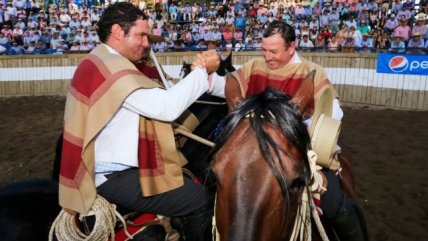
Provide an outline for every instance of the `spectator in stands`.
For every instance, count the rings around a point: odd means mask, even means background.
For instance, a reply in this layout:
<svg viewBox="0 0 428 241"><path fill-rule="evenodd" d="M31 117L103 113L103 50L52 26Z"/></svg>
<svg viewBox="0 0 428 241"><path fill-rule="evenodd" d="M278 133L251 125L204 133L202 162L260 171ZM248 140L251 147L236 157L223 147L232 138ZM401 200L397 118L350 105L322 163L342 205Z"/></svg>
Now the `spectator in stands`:
<svg viewBox="0 0 428 241"><path fill-rule="evenodd" d="M402 4L401 0L395 0L393 4L392 5L392 12L396 14L401 10L402 6Z"/></svg>
<svg viewBox="0 0 428 241"><path fill-rule="evenodd" d="M401 53L405 52L405 44L403 40L404 38L402 36L398 35L394 35L394 36L393 40L391 44L391 48L389 50L392 52L396 52Z"/></svg>
<svg viewBox="0 0 428 241"><path fill-rule="evenodd" d="M315 41L319 33L318 28L315 26L313 26L310 31L309 34L309 39L313 42Z"/></svg>
<svg viewBox="0 0 428 241"><path fill-rule="evenodd" d="M426 14L428 14L428 1L426 0L420 0L419 3L420 12ZM426 46L425 48L427 48Z"/></svg>
<svg viewBox="0 0 428 241"><path fill-rule="evenodd" d="M8 41L8 40L4 33L2 32L0 32L0 44L1 46L5 46Z"/></svg>
<svg viewBox="0 0 428 241"><path fill-rule="evenodd" d="M14 25L17 26L17 24L20 28L20 29L24 30L26 28L26 24L25 23L22 19L18 19L17 23Z"/></svg>
<svg viewBox="0 0 428 241"><path fill-rule="evenodd" d="M328 52L338 52L340 49L341 45L338 41L336 37L337 36L332 36L329 41L327 46Z"/></svg>
<svg viewBox="0 0 428 241"><path fill-rule="evenodd" d="M214 40L220 42L221 42L222 38L222 34L218 31L218 27L214 27L213 30L212 34L211 35L212 40Z"/></svg>
<svg viewBox="0 0 428 241"><path fill-rule="evenodd" d="M209 19L216 18L218 14L218 13L213 3L211 3L209 10L207 12L207 19Z"/></svg>
<svg viewBox="0 0 428 241"><path fill-rule="evenodd" d="M88 52L93 48L91 47L93 46L89 45L87 40L83 40L81 44L79 50L81 51Z"/></svg>
<svg viewBox="0 0 428 241"><path fill-rule="evenodd" d="M100 43L98 42L100 42L99 37L96 31L97 30L92 30L90 36L89 35L89 40L91 43L96 42Z"/></svg>
<svg viewBox="0 0 428 241"><path fill-rule="evenodd" d="M80 23L77 18L77 16L73 16L70 22L69 21L69 25L71 29L75 29L76 27L76 29L80 28Z"/></svg>
<svg viewBox="0 0 428 241"><path fill-rule="evenodd" d="M57 45L60 43L61 37L60 39L59 34L58 32L54 32L52 38L50 42L50 47L52 50L57 49Z"/></svg>
<svg viewBox="0 0 428 241"><path fill-rule="evenodd" d="M403 5L401 9L401 10L398 11L397 15L396 15L399 20L400 18L400 20L404 18L405 19L408 21L410 20L412 16L410 12L407 7Z"/></svg>
<svg viewBox="0 0 428 241"><path fill-rule="evenodd" d="M16 22L17 16L17 9L13 4L12 2L9 2L7 3L6 12L4 13L6 22L10 21L9 22L10 26L14 26L12 25ZM8 16L8 18L5 17Z"/></svg>
<svg viewBox="0 0 428 241"><path fill-rule="evenodd" d="M2 45L0 45L0 55L6 54L7 49Z"/></svg>
<svg viewBox="0 0 428 241"><path fill-rule="evenodd" d="M64 24L67 23L69 23L71 20L71 16L69 14L65 13L65 11L64 10L60 10L59 21Z"/></svg>
<svg viewBox="0 0 428 241"><path fill-rule="evenodd" d="M193 43L190 48L191 51L199 51L206 50L207 46L205 45L203 40L202 39L198 40L199 41Z"/></svg>
<svg viewBox="0 0 428 241"><path fill-rule="evenodd" d="M324 40L325 46L326 46L328 42L332 35L332 33L331 33L329 28L326 24L326 26L324 26L321 32L320 33L320 34Z"/></svg>
<svg viewBox="0 0 428 241"><path fill-rule="evenodd" d="M184 7L183 10L183 20L186 21L192 21L192 6L187 2Z"/></svg>
<svg viewBox="0 0 428 241"><path fill-rule="evenodd" d="M245 47L242 41L242 38L240 38L240 40L239 38L235 44L234 51L242 51L246 48Z"/></svg>
<svg viewBox="0 0 428 241"><path fill-rule="evenodd" d="M33 33L32 40L34 40L37 44L41 39L41 38L40 34L38 30L34 30Z"/></svg>
<svg viewBox="0 0 428 241"><path fill-rule="evenodd" d="M328 26L329 24L329 10L324 10L322 15L320 19L320 25L321 27Z"/></svg>
<svg viewBox="0 0 428 241"><path fill-rule="evenodd" d="M226 40L224 45L225 49L229 51L233 49L233 45L232 40Z"/></svg>
<svg viewBox="0 0 428 241"><path fill-rule="evenodd" d="M355 47L356 47L360 46L362 39L362 34L353 26L351 26L349 32L353 37L354 41L353 40L354 46Z"/></svg>
<svg viewBox="0 0 428 241"><path fill-rule="evenodd" d="M315 47L313 43L309 38L308 34L306 33L302 35L302 40L299 41L298 46L302 51L310 51Z"/></svg>
<svg viewBox="0 0 428 241"><path fill-rule="evenodd" d="M395 14L391 14L390 18L386 21L385 31L389 34L393 33L395 29L399 26L399 21L395 18Z"/></svg>
<svg viewBox="0 0 428 241"><path fill-rule="evenodd" d="M387 21L386 16L383 15L378 19L377 24L374 28L371 29L382 29L382 31L385 27Z"/></svg>
<svg viewBox="0 0 428 241"><path fill-rule="evenodd" d="M348 25L343 25L342 29L336 33L336 36L335 34L338 43L341 44L342 44L348 35L349 29Z"/></svg>
<svg viewBox="0 0 428 241"><path fill-rule="evenodd" d="M368 24L372 30L376 29L378 25L378 23L380 19L379 15L379 11L375 8L374 8L370 11L369 16L369 22Z"/></svg>
<svg viewBox="0 0 428 241"><path fill-rule="evenodd" d="M88 16L83 16L81 21L80 23L82 27L86 29L91 26L92 26L92 22L89 20Z"/></svg>
<svg viewBox="0 0 428 241"><path fill-rule="evenodd" d="M233 43L235 43L239 41L240 40L242 40L244 35L243 34L240 29L241 28L236 28L234 33L233 34Z"/></svg>
<svg viewBox="0 0 428 241"><path fill-rule="evenodd" d="M233 32L231 30L231 26L233 25L229 25L225 30L227 31L223 32L223 39L226 43L228 41L232 42L233 38Z"/></svg>
<svg viewBox="0 0 428 241"><path fill-rule="evenodd" d="M412 34L416 33L420 33L421 37L421 38L425 40L427 36L426 36L428 33L428 28L426 24L425 23L426 20L424 19L426 18L424 14L419 14L416 19L416 22L412 29Z"/></svg>
<svg viewBox="0 0 428 241"><path fill-rule="evenodd" d="M402 18L401 20L400 18L400 25L396 28L395 28L394 32L394 36L399 36L404 39L402 41L407 42L411 33L411 29L408 25L408 21L406 18Z"/></svg>
<svg viewBox="0 0 428 241"><path fill-rule="evenodd" d="M64 39L61 39L57 46L57 51L59 50L61 52L67 52L68 50L68 46L65 41Z"/></svg>
<svg viewBox="0 0 428 241"><path fill-rule="evenodd" d="M330 29L332 33L332 34L336 34L336 33L339 29L339 18L340 16L338 12L336 7L334 7L333 6L332 11L329 15L329 23Z"/></svg>
<svg viewBox="0 0 428 241"><path fill-rule="evenodd" d="M316 3L312 11L312 12L315 17L319 17L322 13L322 8L319 1L316 1Z"/></svg>
<svg viewBox="0 0 428 241"><path fill-rule="evenodd" d="M376 48L383 49L387 49L391 47L391 41L387 34L385 33L380 33L375 39L374 47Z"/></svg>
<svg viewBox="0 0 428 241"><path fill-rule="evenodd" d="M368 21L369 19L369 15L367 6L364 6L360 12L358 18L361 21L359 22L364 21Z"/></svg>
<svg viewBox="0 0 428 241"><path fill-rule="evenodd" d="M355 51L355 47L353 34L349 33L345 40L344 41L342 45L342 52L349 53L351 53Z"/></svg>
<svg viewBox="0 0 428 241"><path fill-rule="evenodd" d="M345 21L345 23L350 29L353 25L356 29L357 28L357 24L358 25L356 21L355 22L355 18L351 16L351 18L347 21Z"/></svg>
<svg viewBox="0 0 428 241"><path fill-rule="evenodd" d="M371 31L371 30L370 26L367 25L367 21L366 20L362 20L361 19L360 24L357 29L362 35L366 33L370 33Z"/></svg>
<svg viewBox="0 0 428 241"><path fill-rule="evenodd" d="M25 49L21 46L17 44L19 43L14 42L13 41L12 46L9 51L12 50L13 54L21 55L25 53Z"/></svg>
<svg viewBox="0 0 428 241"><path fill-rule="evenodd" d="M268 21L268 19L265 13L260 14L262 15L258 15L257 20L259 23L263 25L267 23Z"/></svg>
<svg viewBox="0 0 428 241"><path fill-rule="evenodd" d="M261 39L263 39L259 36L257 36L254 38L254 42L253 46L254 50L259 51L260 51L262 46Z"/></svg>
<svg viewBox="0 0 428 241"><path fill-rule="evenodd" d="M4 36L9 37L9 35L12 36L12 30L11 30L9 25L7 24L5 25L3 25L2 30L0 32L4 34Z"/></svg>
<svg viewBox="0 0 428 241"><path fill-rule="evenodd" d="M29 45L25 51L26 54L34 54L34 52L36 49L36 45L34 41L31 41Z"/></svg>
<svg viewBox="0 0 428 241"><path fill-rule="evenodd" d="M245 51L249 51L252 50L250 51L254 50L254 42L252 36L249 34L247 34L247 36L244 41L245 49Z"/></svg>
<svg viewBox="0 0 428 241"><path fill-rule="evenodd" d="M20 45L24 44L23 43L23 30L19 27L21 26L17 24L16 26L15 24L15 27L12 32L12 36L13 36L15 42L16 42Z"/></svg>
<svg viewBox="0 0 428 241"><path fill-rule="evenodd" d="M301 26L301 28L300 35L302 36L306 34L307 35L309 36L309 31L310 33L309 26L306 22Z"/></svg>
<svg viewBox="0 0 428 241"><path fill-rule="evenodd" d="M69 50L71 52L76 52L80 51L80 49L79 42L75 40L72 42L72 45Z"/></svg>
<svg viewBox="0 0 428 241"><path fill-rule="evenodd" d="M325 40L321 34L318 34L317 38L314 43L314 45L316 49L316 51L324 51L325 49Z"/></svg>
<svg viewBox="0 0 428 241"><path fill-rule="evenodd" d="M408 41L408 43L407 47L410 49L420 49L424 48L425 42L424 44L424 40L421 38L421 34L418 32L416 32L412 34L412 38Z"/></svg>
<svg viewBox="0 0 428 241"><path fill-rule="evenodd" d="M247 16L252 19L255 19L257 16L257 11L253 8L255 7L251 6L250 7L248 11Z"/></svg>
<svg viewBox="0 0 428 241"><path fill-rule="evenodd" d="M373 47L373 40L370 35L369 33L364 33L363 36L362 40L359 46L356 46L362 51L367 52L371 52Z"/></svg>

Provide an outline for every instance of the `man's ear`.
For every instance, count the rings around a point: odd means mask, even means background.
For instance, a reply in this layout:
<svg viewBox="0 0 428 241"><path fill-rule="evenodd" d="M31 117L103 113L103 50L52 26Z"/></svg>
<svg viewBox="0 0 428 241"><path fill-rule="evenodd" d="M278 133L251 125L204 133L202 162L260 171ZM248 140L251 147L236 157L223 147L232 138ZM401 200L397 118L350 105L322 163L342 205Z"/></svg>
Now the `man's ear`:
<svg viewBox="0 0 428 241"><path fill-rule="evenodd" d="M124 31L123 30L120 26L119 24L113 24L111 28L111 34L110 36L118 40L122 40L121 39L124 34Z"/></svg>
<svg viewBox="0 0 428 241"><path fill-rule="evenodd" d="M314 97L314 78L316 71L312 70L305 78L302 82L298 90L294 96L290 101L292 103L298 106L298 107L302 113L303 113L306 108L306 107Z"/></svg>

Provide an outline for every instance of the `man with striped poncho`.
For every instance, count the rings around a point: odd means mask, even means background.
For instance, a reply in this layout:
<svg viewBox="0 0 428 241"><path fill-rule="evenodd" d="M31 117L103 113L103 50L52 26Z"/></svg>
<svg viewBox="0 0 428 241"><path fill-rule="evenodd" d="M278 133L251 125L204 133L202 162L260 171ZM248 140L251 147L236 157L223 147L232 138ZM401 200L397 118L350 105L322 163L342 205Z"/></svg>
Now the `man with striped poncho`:
<svg viewBox="0 0 428 241"><path fill-rule="evenodd" d="M312 100L306 107L304 113L308 127L312 121L312 116L319 100L322 92L327 89L331 89L334 97L332 105L333 112L332 117L338 120L342 118L343 114L337 98L337 94L322 67L300 57L296 51L295 32L291 26L282 21L273 21L264 32L262 43L263 58L253 59L244 64L242 67L228 76L226 81L225 94L229 105L229 109L233 109L243 98L262 92L268 87L273 87L293 97L301 85L304 79L313 71L315 71L314 82L314 91ZM321 207L324 214L323 216L334 228L340 240L353 241L361 241L366 239L364 229L360 224L358 212L356 205L352 199L342 192L339 182L339 179L335 172L324 167L322 171L327 180L328 185L327 189L321 197ZM202 59L204 54L200 54L196 60Z"/></svg>
<svg viewBox="0 0 428 241"><path fill-rule="evenodd" d="M70 213L87 214L91 209L97 194L121 208L134 211L149 212L172 217L185 217L187 221L185 227L186 240L209 240L213 202L213 197L202 186L183 176L181 168L183 164L176 149L171 123L200 96L213 88L208 81L208 75L218 67L219 62L217 58L207 59L203 68L196 68L178 84L167 90L138 71L133 62L140 60L149 45L150 34L147 18L142 11L130 3L119 2L109 6L97 24L101 44L83 59L77 68L72 80L65 107L63 148L60 177L59 198L60 205Z"/></svg>

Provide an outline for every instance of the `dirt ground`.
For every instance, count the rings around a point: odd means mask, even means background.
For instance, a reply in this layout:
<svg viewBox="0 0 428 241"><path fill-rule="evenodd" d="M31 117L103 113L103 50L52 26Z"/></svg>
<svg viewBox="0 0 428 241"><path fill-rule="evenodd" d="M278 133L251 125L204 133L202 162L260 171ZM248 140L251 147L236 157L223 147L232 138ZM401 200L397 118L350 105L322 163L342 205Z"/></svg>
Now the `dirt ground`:
<svg viewBox="0 0 428 241"><path fill-rule="evenodd" d="M375 110L367 108L345 108L345 117L343 121L341 137L343 143L351 150L357 186L357 200L364 212L372 241L401 241L426 240L428 236L428 206L425 201L428 196L428 180L427 176L428 160L428 130L426 126L428 119L428 112L420 112L385 110ZM21 180L34 177L50 177L55 153L55 145L62 128L65 97L26 97L0 98L0 186Z"/></svg>

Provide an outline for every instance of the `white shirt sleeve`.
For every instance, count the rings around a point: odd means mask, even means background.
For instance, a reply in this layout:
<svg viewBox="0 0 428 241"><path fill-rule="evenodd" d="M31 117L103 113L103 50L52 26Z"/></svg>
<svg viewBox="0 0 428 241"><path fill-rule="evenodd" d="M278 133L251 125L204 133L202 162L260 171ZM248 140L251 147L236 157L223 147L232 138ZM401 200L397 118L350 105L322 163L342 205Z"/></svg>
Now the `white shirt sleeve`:
<svg viewBox="0 0 428 241"><path fill-rule="evenodd" d="M128 96L124 102L123 107L128 109L133 112L146 117L162 121L173 121L180 115L196 100L205 92L208 90L208 80L207 82L208 75L205 69L198 68L193 71L181 81L167 90L159 89L161 88L145 89L141 89L137 90Z"/></svg>
<svg viewBox="0 0 428 241"><path fill-rule="evenodd" d="M222 76L220 76L215 72L211 74L208 79L209 84L209 88L207 92L209 94L219 97L225 97L225 86L226 78Z"/></svg>

